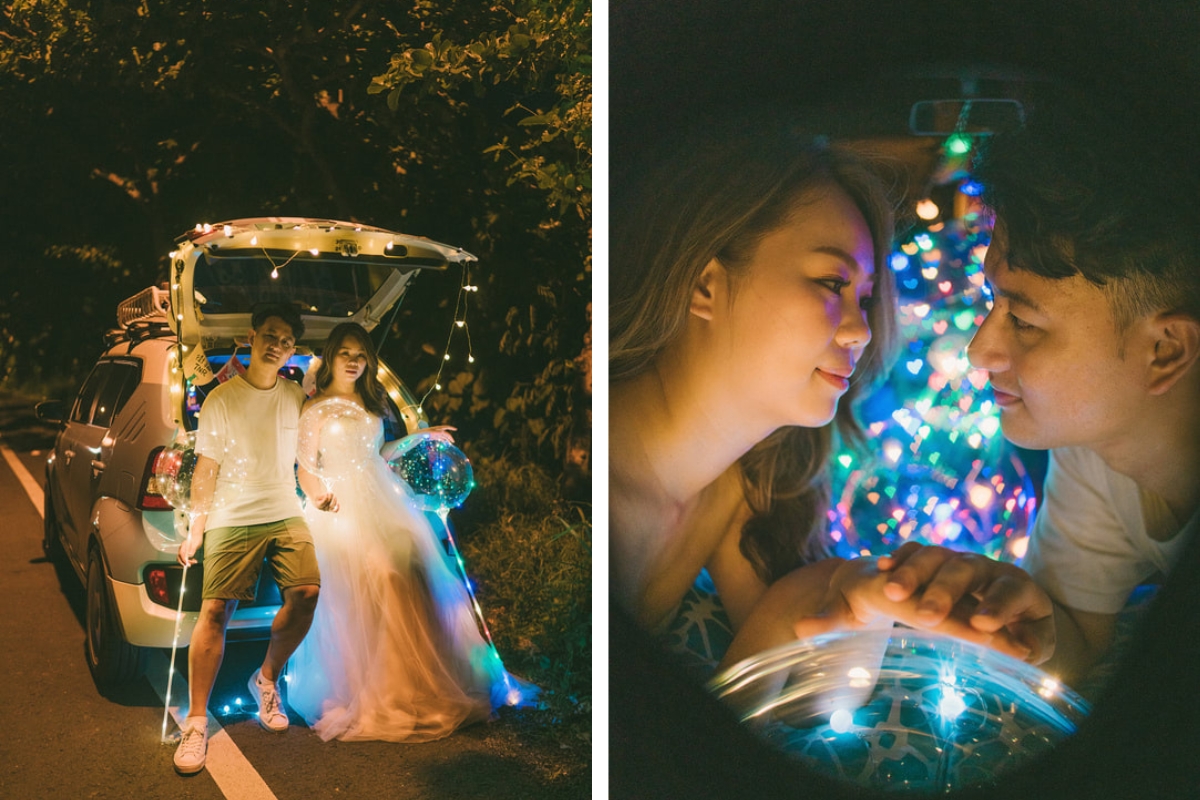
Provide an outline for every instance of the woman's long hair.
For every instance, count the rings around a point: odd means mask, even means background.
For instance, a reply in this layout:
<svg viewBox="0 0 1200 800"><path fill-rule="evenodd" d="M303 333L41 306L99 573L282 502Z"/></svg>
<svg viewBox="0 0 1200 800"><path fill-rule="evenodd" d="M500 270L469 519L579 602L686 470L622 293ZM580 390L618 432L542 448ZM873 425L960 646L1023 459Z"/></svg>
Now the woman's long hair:
<svg viewBox="0 0 1200 800"><path fill-rule="evenodd" d="M321 363L317 372L315 383L318 393L323 391L331 384L333 375L332 366L334 356L347 338L355 339L365 351L367 362L366 368L357 380L355 386L366 409L377 416L383 417L387 414L384 388L378 378L379 361L374 345L367 332L362 326L354 322L344 322L336 326L331 332L322 350Z"/></svg>
<svg viewBox="0 0 1200 800"><path fill-rule="evenodd" d="M683 330L693 289L704 267L716 257L729 272L737 286L762 239L783 224L820 190L837 186L850 197L867 222L874 248L875 302L867 313L872 336L832 424L820 428L782 427L739 459L744 494L753 514L742 530L740 549L766 583L827 552L825 537L829 499L827 467L836 432L844 442L861 445L864 437L851 406L889 369L895 348L895 285L888 261L894 228L892 203L879 176L846 150L824 146L796 133L790 122L770 113L712 123L689 139L677 142L613 180L610 274L610 382L617 383L639 374Z"/></svg>

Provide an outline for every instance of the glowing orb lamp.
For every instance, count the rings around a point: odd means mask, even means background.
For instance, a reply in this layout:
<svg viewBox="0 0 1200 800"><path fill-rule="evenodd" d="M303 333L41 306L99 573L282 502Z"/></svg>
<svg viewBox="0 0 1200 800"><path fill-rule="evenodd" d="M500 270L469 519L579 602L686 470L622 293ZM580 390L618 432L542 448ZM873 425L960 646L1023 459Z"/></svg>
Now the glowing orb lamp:
<svg viewBox="0 0 1200 800"><path fill-rule="evenodd" d="M389 462L389 468L411 488L416 503L426 511L443 511L460 506L475 486L475 482L471 465L465 454L451 443L431 438L419 441L411 447L406 448Z"/></svg>
<svg viewBox="0 0 1200 800"><path fill-rule="evenodd" d="M190 431L163 449L154 461L152 477L155 491L163 497L172 507L185 512L191 512L191 488L198 457L195 451L196 431Z"/></svg>
<svg viewBox="0 0 1200 800"><path fill-rule="evenodd" d="M1070 736L1090 710L1085 700L1044 672L989 648L926 632L897 628L891 630L835 633L802 640L745 660L713 679L709 688L767 741L822 773L862 786L880 789L942 792L988 781Z"/></svg>

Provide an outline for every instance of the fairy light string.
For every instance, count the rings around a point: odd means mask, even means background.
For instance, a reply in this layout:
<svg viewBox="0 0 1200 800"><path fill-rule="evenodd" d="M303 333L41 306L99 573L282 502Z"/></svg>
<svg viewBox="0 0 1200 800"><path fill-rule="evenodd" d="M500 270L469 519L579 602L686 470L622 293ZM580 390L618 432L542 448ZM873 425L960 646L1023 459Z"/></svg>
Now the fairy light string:
<svg viewBox="0 0 1200 800"><path fill-rule="evenodd" d="M466 363L474 364L475 360L467 315L470 295L478 292L479 286L471 282L470 261L463 261L461 277L453 314L453 322L446 340L446 344L431 386L422 397L417 412L423 413L424 404L432 393L444 389L441 381L444 368L452 360L451 349L457 332L461 329L466 340L467 350ZM491 656L501 665L504 685L506 689L506 702L511 706L520 702L521 690L513 685L507 669L503 669L503 661L498 651L467 570L466 565L448 522L448 508L441 506L436 512L445 533L445 537L465 588L468 594L476 620L486 640Z"/></svg>
<svg viewBox="0 0 1200 800"><path fill-rule="evenodd" d="M471 282L470 264L476 259L459 248L461 276L452 319L452 323L441 359L431 385L422 396L415 410L418 414L423 413L424 403L432 393L443 389L442 379L445 368L452 360L452 346L457 332L461 329L466 341L466 364L476 363L468 320L469 296L479 291L479 286ZM321 249L310 245L312 229L308 226L297 224L291 226L292 231L308 236L307 248L296 242L293 246L294 250L286 260L277 263L256 233L249 240L249 246L258 248L271 268L269 275L272 280L280 279L280 272L302 254L320 255ZM182 273L184 266L183 261L175 261L176 250L169 253L176 267L176 273L172 285L172 302L176 310L177 332L181 328L183 319ZM199 237L215 232L216 226L209 223L196 223L194 233ZM238 231L232 224L223 224L222 232L226 238L232 238ZM176 361L182 368L187 347L181 344ZM393 239L384 243L384 250L390 252L397 246ZM217 245L201 245L209 253ZM358 232L362 231L362 226L357 226L353 229ZM332 226L327 229L331 232L336 228Z"/></svg>
<svg viewBox="0 0 1200 800"><path fill-rule="evenodd" d="M432 383L421 399L418 411L423 411L424 403L433 392L443 390L441 380L444 368L452 360L451 349L456 332L461 329L466 339L467 349L467 363L474 364L475 360L467 317L469 295L478 292L478 286L470 282L469 262L463 262L460 284L456 299L453 315L453 323L448 334L444 351Z"/></svg>
<svg viewBox="0 0 1200 800"><path fill-rule="evenodd" d="M168 735L167 730L170 713L173 682L176 671L175 662L182 625L188 564L184 563L180 580L179 601L175 618L172 643L169 662L167 683L164 701L164 710L160 737L163 744L171 741Z"/></svg>
<svg viewBox="0 0 1200 800"><path fill-rule="evenodd" d="M490 654L502 667L502 677L506 690L506 701L508 705L517 705L520 701L520 690L512 684L510 675L504 666L481 607L466 569L465 563L448 523L448 509L443 507L437 510L437 515L441 521L444 532L470 600L477 621L487 642Z"/></svg>

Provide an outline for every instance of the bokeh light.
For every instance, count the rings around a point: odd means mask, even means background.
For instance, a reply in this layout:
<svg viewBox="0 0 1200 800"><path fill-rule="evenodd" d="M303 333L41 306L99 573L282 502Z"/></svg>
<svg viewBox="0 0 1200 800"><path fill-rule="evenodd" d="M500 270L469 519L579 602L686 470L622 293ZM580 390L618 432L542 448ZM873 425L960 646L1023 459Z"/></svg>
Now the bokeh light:
<svg viewBox="0 0 1200 800"><path fill-rule="evenodd" d="M936 254L936 259L897 272L901 354L886 381L858 407L870 439L867 455L843 448L833 459L834 501L829 513L832 551L840 557L884 556L909 540L940 545L1014 562L1023 557L1027 544L1026 532L1036 510L1036 491L1023 454L1004 440L986 372L972 368L966 353L969 341L990 308L981 265L990 239L990 218L973 213L933 228L919 229L900 243L890 263L916 255Z"/></svg>

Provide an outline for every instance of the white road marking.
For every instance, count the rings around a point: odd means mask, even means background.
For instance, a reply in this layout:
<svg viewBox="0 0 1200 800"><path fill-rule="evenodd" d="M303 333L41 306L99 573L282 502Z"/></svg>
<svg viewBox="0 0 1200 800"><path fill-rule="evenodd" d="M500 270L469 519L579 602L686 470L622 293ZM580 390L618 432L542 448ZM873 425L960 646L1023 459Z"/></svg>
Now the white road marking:
<svg viewBox="0 0 1200 800"><path fill-rule="evenodd" d="M206 769L225 796L231 800L278 800L274 794L244 756L210 711L206 716L209 734ZM167 656L161 650L152 650L147 659L146 675L162 702L166 702L166 682L169 665ZM177 700L188 697L188 684L181 674L176 673L172 682L172 693ZM185 707L181 705L171 705L170 712L177 725L182 726L185 720Z"/></svg>
<svg viewBox="0 0 1200 800"><path fill-rule="evenodd" d="M0 445L0 450L5 460L12 469L20 483L40 514L43 514L44 504L44 494L40 485L28 471L14 452L5 445Z"/></svg>
<svg viewBox="0 0 1200 800"><path fill-rule="evenodd" d="M278 800L210 711L207 715L209 735L205 767L211 777L228 800ZM44 515L44 491L10 447L0 444L0 453L11 468L40 515ZM151 650L148 656L146 675L162 702L166 704L166 678L169 665L167 658L161 650ZM176 674L172 682L172 692L178 698L187 698L188 685L181 675ZM170 712L177 725L183 726L184 718L183 707L172 704Z"/></svg>

